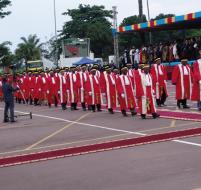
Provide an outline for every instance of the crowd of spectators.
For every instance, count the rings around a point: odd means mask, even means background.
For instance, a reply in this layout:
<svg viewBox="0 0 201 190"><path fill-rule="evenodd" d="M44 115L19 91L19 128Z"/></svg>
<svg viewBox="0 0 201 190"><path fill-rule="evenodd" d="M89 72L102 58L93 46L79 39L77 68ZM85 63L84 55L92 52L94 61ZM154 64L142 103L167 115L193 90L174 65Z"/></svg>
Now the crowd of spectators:
<svg viewBox="0 0 201 190"><path fill-rule="evenodd" d="M121 57L121 64L125 64L129 62L133 64L132 65L149 63L149 64L153 63L154 59L159 58L161 58L162 62L166 63L167 62L172 62L179 61L184 58L188 59L189 60L196 60L198 56L198 48L201 44L201 37L193 37L195 38L190 38L181 40L177 40L170 42L156 44L152 45L142 46L140 49L133 47L130 49L126 49Z"/></svg>

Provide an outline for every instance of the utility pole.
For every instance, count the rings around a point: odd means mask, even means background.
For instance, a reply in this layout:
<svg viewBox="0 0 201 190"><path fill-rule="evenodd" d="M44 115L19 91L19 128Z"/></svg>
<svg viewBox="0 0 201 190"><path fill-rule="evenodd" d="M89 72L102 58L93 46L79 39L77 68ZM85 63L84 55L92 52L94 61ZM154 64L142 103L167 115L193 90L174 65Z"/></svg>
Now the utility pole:
<svg viewBox="0 0 201 190"><path fill-rule="evenodd" d="M142 0L138 0L139 10L139 19L142 24L143 21L143 4ZM143 45L145 42L145 36L144 32L139 31L141 32L139 32Z"/></svg>
<svg viewBox="0 0 201 190"><path fill-rule="evenodd" d="M54 18L55 32L55 64L57 68L58 66L58 49L57 44L58 40L57 33L57 26L56 11L56 4L55 0L53 0L54 8Z"/></svg>
<svg viewBox="0 0 201 190"><path fill-rule="evenodd" d="M138 0L139 10L139 14L140 22L143 22L143 5L142 0Z"/></svg>
<svg viewBox="0 0 201 190"><path fill-rule="evenodd" d="M149 0L147 0L147 5L148 17L148 21L150 21L150 15L149 4ZM149 35L150 44L152 44L152 35L150 30Z"/></svg>
<svg viewBox="0 0 201 190"><path fill-rule="evenodd" d="M113 35L114 41L114 58L116 66L119 67L119 47L118 40L117 25L117 12L118 14L117 9L117 7L115 6L111 7L113 8L113 28L115 31Z"/></svg>

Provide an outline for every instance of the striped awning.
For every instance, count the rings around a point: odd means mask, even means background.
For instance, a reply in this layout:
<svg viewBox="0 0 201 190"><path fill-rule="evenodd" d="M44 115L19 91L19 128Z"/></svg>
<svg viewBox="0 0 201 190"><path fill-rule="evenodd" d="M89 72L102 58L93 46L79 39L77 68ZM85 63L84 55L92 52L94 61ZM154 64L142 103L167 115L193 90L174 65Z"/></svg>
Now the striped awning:
<svg viewBox="0 0 201 190"><path fill-rule="evenodd" d="M157 20L152 20L148 22L126 26L118 27L117 32L121 33L125 32L138 31L143 30L160 29L167 27L174 26L174 25L179 27L179 24L184 24L180 26L186 27L185 26L185 23L189 23L189 27L191 24L197 28L200 27L201 29L201 25L197 22L200 21L201 23L201 11L199 12L191 13L184 15L171 17ZM172 29L174 29L173 27Z"/></svg>

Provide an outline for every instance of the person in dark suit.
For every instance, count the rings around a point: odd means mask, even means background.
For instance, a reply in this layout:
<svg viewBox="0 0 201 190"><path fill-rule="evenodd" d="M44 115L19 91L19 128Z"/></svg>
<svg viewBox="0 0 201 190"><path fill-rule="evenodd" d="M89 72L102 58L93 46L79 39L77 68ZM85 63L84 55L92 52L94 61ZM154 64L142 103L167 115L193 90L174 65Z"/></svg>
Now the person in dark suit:
<svg viewBox="0 0 201 190"><path fill-rule="evenodd" d="M11 122L15 122L14 117L14 97L13 93L17 91L18 89L19 91L19 87L13 88L11 82L8 81L6 76L4 76L2 82L2 86L3 98L5 103L4 114L4 122L9 122L8 111L9 109L10 111L10 120Z"/></svg>

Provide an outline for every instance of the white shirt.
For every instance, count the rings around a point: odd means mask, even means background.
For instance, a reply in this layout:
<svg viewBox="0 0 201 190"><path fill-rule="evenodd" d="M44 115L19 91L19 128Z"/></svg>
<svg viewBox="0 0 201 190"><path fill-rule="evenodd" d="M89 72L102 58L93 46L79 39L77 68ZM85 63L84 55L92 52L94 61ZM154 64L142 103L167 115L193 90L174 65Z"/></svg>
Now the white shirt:
<svg viewBox="0 0 201 190"><path fill-rule="evenodd" d="M124 75L125 84L126 86L130 85L130 82L128 76Z"/></svg>
<svg viewBox="0 0 201 190"><path fill-rule="evenodd" d="M151 79L149 74L145 74L145 86L151 86Z"/></svg>
<svg viewBox="0 0 201 190"><path fill-rule="evenodd" d="M183 66L184 74L185 75L189 75L188 71L186 66Z"/></svg>

